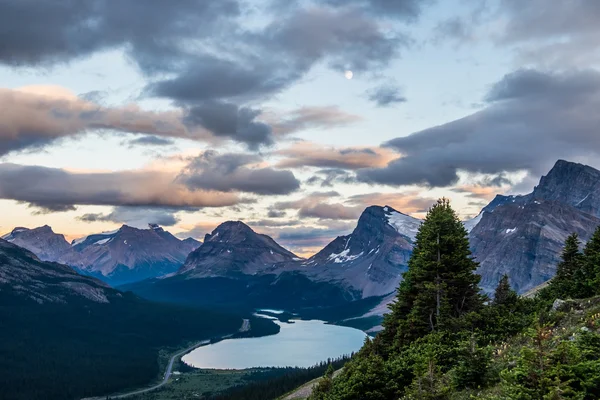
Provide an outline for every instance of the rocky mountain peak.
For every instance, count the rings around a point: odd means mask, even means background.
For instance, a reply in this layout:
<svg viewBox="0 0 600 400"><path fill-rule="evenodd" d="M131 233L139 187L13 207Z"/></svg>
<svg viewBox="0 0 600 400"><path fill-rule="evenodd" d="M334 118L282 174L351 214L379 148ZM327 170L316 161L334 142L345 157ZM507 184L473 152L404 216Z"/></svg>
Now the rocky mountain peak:
<svg viewBox="0 0 600 400"><path fill-rule="evenodd" d="M206 235L203 244L190 254L185 263L178 274L182 274L193 270L193 275L197 277L202 276L220 276L240 273L247 274L252 274L258 271L264 272L264 268L269 268L278 263L299 260L297 256L279 245L269 236L257 233L241 221L227 221L218 226L212 233Z"/></svg>
<svg viewBox="0 0 600 400"><path fill-rule="evenodd" d="M32 252L43 261L56 261L60 254L70 250L70 245L66 240L62 234L56 234L49 225L46 225L32 229L21 227L14 228L10 234L4 236L3 239L9 242L26 249Z"/></svg>
<svg viewBox="0 0 600 400"><path fill-rule="evenodd" d="M543 176L531 195L533 199L553 201L557 201L577 208L585 212L596 216L600 216L600 171L592 167L577 163L562 160L558 160L554 166L547 175Z"/></svg>
<svg viewBox="0 0 600 400"><path fill-rule="evenodd" d="M218 226L212 233L205 235L204 242L217 242L240 243L250 239L257 235L249 226L240 221L226 221Z"/></svg>

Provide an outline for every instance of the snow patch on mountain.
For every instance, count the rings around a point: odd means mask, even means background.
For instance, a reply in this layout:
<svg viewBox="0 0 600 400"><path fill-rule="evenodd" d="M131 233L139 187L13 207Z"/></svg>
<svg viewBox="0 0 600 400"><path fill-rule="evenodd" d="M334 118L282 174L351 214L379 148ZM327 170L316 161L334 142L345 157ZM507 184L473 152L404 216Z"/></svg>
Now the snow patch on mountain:
<svg viewBox="0 0 600 400"><path fill-rule="evenodd" d="M388 224L392 226L397 232L411 239L411 241L414 241L419 228L423 221L405 214L392 210L387 206L383 208L383 209L387 216L388 220Z"/></svg>
<svg viewBox="0 0 600 400"><path fill-rule="evenodd" d="M336 253L332 254L328 257L328 260L332 261L335 263L342 263L351 261L355 260L363 255L364 253L362 252L358 254L354 255L350 255L350 249L346 249L341 252L342 253L334 254Z"/></svg>
<svg viewBox="0 0 600 400"><path fill-rule="evenodd" d="M471 219L464 221L463 220L463 224L468 233L470 233L475 226L480 222L483 215L484 211L482 211L475 217Z"/></svg>

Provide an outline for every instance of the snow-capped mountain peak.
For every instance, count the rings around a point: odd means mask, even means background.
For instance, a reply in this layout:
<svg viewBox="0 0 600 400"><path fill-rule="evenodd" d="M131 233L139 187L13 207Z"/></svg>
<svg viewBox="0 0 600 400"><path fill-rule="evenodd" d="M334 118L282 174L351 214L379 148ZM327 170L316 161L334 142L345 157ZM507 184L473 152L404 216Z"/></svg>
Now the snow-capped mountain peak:
<svg viewBox="0 0 600 400"><path fill-rule="evenodd" d="M420 226L423 221L419 219L413 217L399 212L388 206L386 206L382 209L387 217L388 224L392 226L398 233L407 237L414 242L415 238Z"/></svg>

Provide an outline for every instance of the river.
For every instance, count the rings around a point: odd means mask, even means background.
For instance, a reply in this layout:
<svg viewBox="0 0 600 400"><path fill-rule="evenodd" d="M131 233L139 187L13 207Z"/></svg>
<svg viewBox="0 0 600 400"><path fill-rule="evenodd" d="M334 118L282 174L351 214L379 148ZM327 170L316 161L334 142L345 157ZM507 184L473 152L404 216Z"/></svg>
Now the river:
<svg viewBox="0 0 600 400"><path fill-rule="evenodd" d="M329 358L335 358L358 351L361 347L367 335L362 331L352 328L326 324L322 321L316 320L292 320L288 323L274 320L281 327L280 334L256 338L227 339L217 343L197 348L182 358L185 363L197 368L214 369L243 369L257 367L309 367Z"/></svg>

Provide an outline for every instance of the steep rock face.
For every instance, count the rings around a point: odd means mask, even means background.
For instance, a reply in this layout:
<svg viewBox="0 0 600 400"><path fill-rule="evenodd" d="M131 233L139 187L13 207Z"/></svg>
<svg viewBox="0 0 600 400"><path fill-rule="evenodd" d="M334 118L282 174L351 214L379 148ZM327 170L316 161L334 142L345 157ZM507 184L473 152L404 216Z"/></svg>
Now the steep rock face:
<svg viewBox="0 0 600 400"><path fill-rule="evenodd" d="M478 271L482 277L481 287L490 294L504 273L508 273L512 284L518 292L522 293L548 280L555 274L564 241L569 234L576 232L584 242L589 239L600 222L598 215L600 208L600 171L584 165L559 160L550 172L542 178L532 193L521 196L498 196L482 211L480 220L470 233L471 249L480 266Z"/></svg>
<svg viewBox="0 0 600 400"><path fill-rule="evenodd" d="M57 261L63 255L72 251L71 246L65 239L62 234L54 233L50 226L44 224L44 226L31 229L20 227L15 228L10 234L4 236L2 239L33 252L41 261Z"/></svg>
<svg viewBox="0 0 600 400"><path fill-rule="evenodd" d="M547 175L543 176L531 195L532 199L542 199L555 201L572 206L582 211L600 218L600 171L588 166L581 164L559 160Z"/></svg>
<svg viewBox="0 0 600 400"><path fill-rule="evenodd" d="M350 235L338 237L317 254L301 264L304 273L315 280L334 282L351 289L360 291L363 297L378 296L387 294L395 290L406 267L412 251L412 243L422 221L399 212L390 207L371 206L366 209L360 217L356 228Z"/></svg>
<svg viewBox="0 0 600 400"><path fill-rule="evenodd" d="M190 253L197 247L197 242L187 241L182 241L156 225L151 225L149 229L138 229L124 225L118 231L93 235L73 242L74 252L70 252L59 258L59 261L75 267L84 273L100 277L108 282L116 285L168 274L177 271Z"/></svg>
<svg viewBox="0 0 600 400"><path fill-rule="evenodd" d="M121 296L118 292L102 282L90 277L79 275L70 267L56 263L42 261L30 251L0 239L0 296L14 296L34 301L41 304L48 303L67 303L73 299L90 301L97 303L109 303L113 298Z"/></svg>
<svg viewBox="0 0 600 400"><path fill-rule="evenodd" d="M274 270L282 263L300 260L297 256L279 245L269 236L256 233L247 225L239 221L229 221L220 225L210 234L206 235L202 245L189 255L183 267L178 271L178 275L185 275L190 278L235 276L242 274L250 275L260 273L267 273Z"/></svg>

